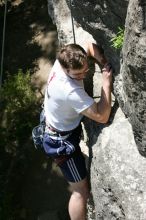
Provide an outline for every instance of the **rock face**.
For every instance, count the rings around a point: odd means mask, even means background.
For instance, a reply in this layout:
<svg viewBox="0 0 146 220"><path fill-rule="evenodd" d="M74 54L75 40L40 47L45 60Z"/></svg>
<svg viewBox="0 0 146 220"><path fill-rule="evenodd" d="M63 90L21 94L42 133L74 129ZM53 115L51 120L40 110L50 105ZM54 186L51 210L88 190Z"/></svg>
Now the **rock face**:
<svg viewBox="0 0 146 220"><path fill-rule="evenodd" d="M73 0L71 9L74 19L76 42L81 44L85 41L94 40L104 48L105 54L108 57L115 68L114 79L114 89L113 91L116 101L113 106L113 110L109 124L106 126L100 126L86 118L85 122L85 129L87 133L90 160L90 173L92 190L95 207L95 215L97 220L112 220L116 219L127 220L146 220L146 157L146 66L146 2L143 0L136 0L124 1L117 0L113 1L87 0L81 1ZM70 12L70 1L48 0L48 11L57 27L60 44L69 43L73 42L73 37ZM111 47L111 38L114 37L118 30L118 27L125 27L125 31L124 44L121 52ZM94 78L92 72L88 81L90 93L95 97L100 95L99 90L99 84L100 74L95 71Z"/></svg>
<svg viewBox="0 0 146 220"><path fill-rule="evenodd" d="M146 1L139 1L131 0L129 4L127 15L126 24L125 40L124 42L121 67L120 76L121 74L122 88L121 96L122 98L122 102L121 106L123 110L130 119L131 124L132 124L136 142L139 150L142 155L146 156Z"/></svg>
<svg viewBox="0 0 146 220"><path fill-rule="evenodd" d="M97 133L100 128L94 125L90 126L90 131L92 135L90 137L90 159L92 157L90 174L92 190L96 213L96 219L99 220L103 219L106 220L114 220L118 219L125 220L146 220L146 191L145 187L146 181L146 172L145 165L146 167L146 162L145 158L141 156L137 150L133 135L132 129L130 124L123 114L119 108L113 121L111 125L104 128L100 130L100 135L97 137L93 131L93 130Z"/></svg>

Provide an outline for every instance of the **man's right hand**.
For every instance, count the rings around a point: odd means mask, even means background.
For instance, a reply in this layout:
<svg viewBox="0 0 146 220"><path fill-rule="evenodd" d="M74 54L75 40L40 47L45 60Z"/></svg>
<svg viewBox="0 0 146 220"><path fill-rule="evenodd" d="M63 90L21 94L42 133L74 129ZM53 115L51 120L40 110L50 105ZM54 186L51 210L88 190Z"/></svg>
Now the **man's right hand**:
<svg viewBox="0 0 146 220"><path fill-rule="evenodd" d="M107 63L107 65L106 63L102 69L103 84L103 87L111 87L112 81L112 75L113 71L112 67L110 63Z"/></svg>

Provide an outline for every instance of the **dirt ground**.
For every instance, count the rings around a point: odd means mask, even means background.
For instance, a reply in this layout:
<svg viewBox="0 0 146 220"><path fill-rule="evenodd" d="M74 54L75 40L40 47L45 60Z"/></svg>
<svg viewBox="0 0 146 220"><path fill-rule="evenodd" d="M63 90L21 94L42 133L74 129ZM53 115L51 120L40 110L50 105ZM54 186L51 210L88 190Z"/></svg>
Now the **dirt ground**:
<svg viewBox="0 0 146 220"><path fill-rule="evenodd" d="M10 3L8 0L8 7L6 21L5 47L4 56L4 72L8 72L11 74L17 73L18 69L22 69L25 73L28 70L35 74L35 79L34 83L38 83L38 87L46 81L50 68L55 58L57 42L57 35L56 28L48 14L47 7L47 0L44 1L40 0L37 1L33 0L14 0ZM2 38L3 15L4 9L0 7L0 28L1 36Z"/></svg>
<svg viewBox="0 0 146 220"><path fill-rule="evenodd" d="M29 69L32 74L32 81L38 89L38 91L43 93L45 84L51 67L54 61L57 47L57 35L56 28L53 24L48 14L47 7L47 0L14 0L8 3L8 7L6 27L5 49L4 58L4 72L3 79L6 79L6 72L13 74L17 73L18 69L22 69L24 73ZM15 193L15 197L14 202L11 208L12 208L15 215L11 216L11 220L59 220L68 220L67 205L70 193L67 184L59 170L50 159L47 158L39 152L35 150L31 156L31 160L28 161L29 167L24 174L24 178L21 179L20 184L17 188L12 184L12 190L14 187ZM3 13L3 8L0 7L0 32L2 37ZM19 179L19 171L17 175Z"/></svg>

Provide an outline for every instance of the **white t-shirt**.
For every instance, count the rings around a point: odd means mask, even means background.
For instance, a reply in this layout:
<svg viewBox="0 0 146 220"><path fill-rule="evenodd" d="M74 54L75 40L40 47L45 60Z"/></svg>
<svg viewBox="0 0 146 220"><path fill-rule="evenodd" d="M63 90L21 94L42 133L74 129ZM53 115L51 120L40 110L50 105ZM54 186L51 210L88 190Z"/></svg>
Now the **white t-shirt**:
<svg viewBox="0 0 146 220"><path fill-rule="evenodd" d="M85 92L82 80L78 80L72 79L68 76L66 75L61 66L58 60L56 60L51 71L49 75L46 91L45 95L44 106L45 111L46 121L55 128L61 131L68 131L73 129L77 127L79 124L83 116L81 112L91 106L94 102L93 98L92 98Z"/></svg>

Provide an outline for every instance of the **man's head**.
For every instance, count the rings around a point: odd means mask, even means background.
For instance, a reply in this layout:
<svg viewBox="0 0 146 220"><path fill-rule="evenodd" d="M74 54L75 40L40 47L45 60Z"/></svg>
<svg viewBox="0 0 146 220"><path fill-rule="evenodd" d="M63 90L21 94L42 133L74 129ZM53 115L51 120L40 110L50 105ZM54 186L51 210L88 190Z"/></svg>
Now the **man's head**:
<svg viewBox="0 0 146 220"><path fill-rule="evenodd" d="M63 47L58 54L58 59L63 68L66 70L66 74L72 78L75 79L80 80L84 78L88 70L87 55L87 54L84 49L80 46L76 44L70 44Z"/></svg>

